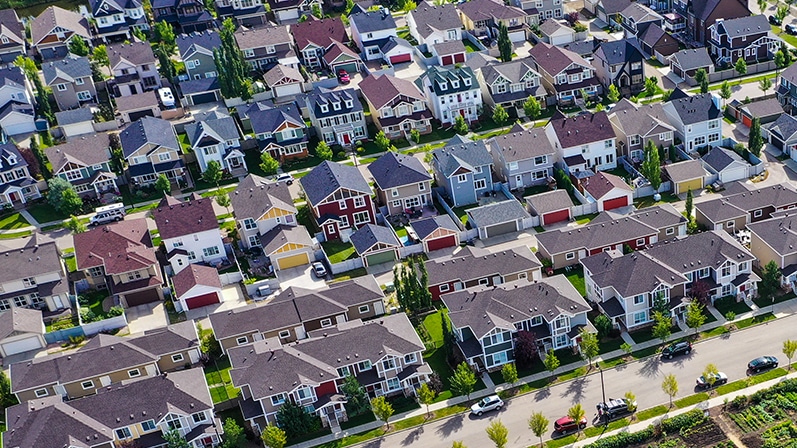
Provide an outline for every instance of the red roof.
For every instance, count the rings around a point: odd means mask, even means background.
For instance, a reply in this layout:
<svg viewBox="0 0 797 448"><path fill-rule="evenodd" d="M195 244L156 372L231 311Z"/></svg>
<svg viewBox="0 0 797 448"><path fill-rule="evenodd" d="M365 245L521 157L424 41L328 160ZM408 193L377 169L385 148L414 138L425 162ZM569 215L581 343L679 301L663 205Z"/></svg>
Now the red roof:
<svg viewBox="0 0 797 448"><path fill-rule="evenodd" d="M311 16L304 22L295 25L291 25L291 30L297 45L297 49L301 51L311 44L327 49L335 40L346 44L349 40L344 24L339 17L318 20Z"/></svg>
<svg viewBox="0 0 797 448"><path fill-rule="evenodd" d="M218 272L215 268L196 264L192 264L182 270L172 278L176 296L181 297L195 286L200 285L221 289L221 284Z"/></svg>
<svg viewBox="0 0 797 448"><path fill-rule="evenodd" d="M171 238L179 237L219 228L216 216L213 207L213 201L209 198L202 198L194 193L190 196L188 201L181 201L171 196L167 195L162 199L157 208L152 211L160 236L164 240Z"/></svg>
<svg viewBox="0 0 797 448"><path fill-rule="evenodd" d="M75 234L73 238L75 247L75 253L78 270L84 270L103 265L107 274L117 274L145 268L157 263L147 224L146 219L133 219L95 228L83 233Z"/></svg>

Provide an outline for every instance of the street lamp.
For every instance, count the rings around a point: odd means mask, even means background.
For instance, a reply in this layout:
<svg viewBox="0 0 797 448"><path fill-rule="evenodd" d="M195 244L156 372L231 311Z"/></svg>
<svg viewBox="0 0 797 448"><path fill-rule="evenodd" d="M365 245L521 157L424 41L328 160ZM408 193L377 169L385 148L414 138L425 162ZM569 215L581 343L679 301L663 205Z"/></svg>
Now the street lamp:
<svg viewBox="0 0 797 448"><path fill-rule="evenodd" d="M600 366L598 362L595 362L595 367L599 370L600 374L601 383L602 397L603 399L602 404L606 405L606 400L605 387L603 373L602 367ZM600 416L600 404L598 409L599 413L599 418ZM608 424L608 421L606 421L606 424Z"/></svg>

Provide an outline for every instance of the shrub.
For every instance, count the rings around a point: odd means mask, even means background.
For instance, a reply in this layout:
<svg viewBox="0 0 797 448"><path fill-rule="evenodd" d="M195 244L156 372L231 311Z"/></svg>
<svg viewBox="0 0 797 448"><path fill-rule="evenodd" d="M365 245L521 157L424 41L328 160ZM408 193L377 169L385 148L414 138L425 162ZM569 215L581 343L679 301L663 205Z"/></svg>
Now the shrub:
<svg viewBox="0 0 797 448"><path fill-rule="evenodd" d="M88 306L89 304L89 299L86 297L82 295L79 295L77 298L78 304L84 306Z"/></svg>
<svg viewBox="0 0 797 448"><path fill-rule="evenodd" d="M748 401L746 396L744 395L739 395L732 400L730 404L731 408L737 410L746 407Z"/></svg>
<svg viewBox="0 0 797 448"><path fill-rule="evenodd" d="M116 317L121 315L124 314L124 308L121 306L114 306L109 309L109 310L107 314L108 317Z"/></svg>
<svg viewBox="0 0 797 448"><path fill-rule="evenodd" d="M87 308L82 308L80 309L80 313L81 321L84 323L88 323L97 321L98 319L95 313L89 309Z"/></svg>
<svg viewBox="0 0 797 448"><path fill-rule="evenodd" d="M628 446L639 444L643 444L654 437L655 433L655 429L652 425L640 431L632 433L622 432L599 440L586 446L585 448L624 448Z"/></svg>
<svg viewBox="0 0 797 448"><path fill-rule="evenodd" d="M686 413L670 418L662 420L661 425L663 431L669 434L674 433L691 428L705 422L707 418L702 409L696 409Z"/></svg>

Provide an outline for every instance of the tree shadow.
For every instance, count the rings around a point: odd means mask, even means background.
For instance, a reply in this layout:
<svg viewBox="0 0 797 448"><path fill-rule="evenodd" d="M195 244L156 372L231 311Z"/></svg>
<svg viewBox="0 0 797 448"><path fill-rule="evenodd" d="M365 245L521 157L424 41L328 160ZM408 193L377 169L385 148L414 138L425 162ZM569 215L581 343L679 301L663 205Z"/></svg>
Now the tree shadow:
<svg viewBox="0 0 797 448"><path fill-rule="evenodd" d="M642 365L638 371L639 374L646 377L655 377L659 371L659 367L661 363L659 356L654 356L645 361Z"/></svg>
<svg viewBox="0 0 797 448"><path fill-rule="evenodd" d="M584 395L584 388L587 384L589 382L588 377L580 377L570 382L566 390L562 392L561 396L565 397L569 396L572 397L572 403L580 403Z"/></svg>
<svg viewBox="0 0 797 448"><path fill-rule="evenodd" d="M383 433L381 436L371 441L364 445L363 444L363 448L379 448L382 446L384 438L385 438L386 434Z"/></svg>
<svg viewBox="0 0 797 448"><path fill-rule="evenodd" d="M409 432L405 438L401 441L401 445L405 446L410 445L416 442L424 432L424 426L420 426L415 429Z"/></svg>
<svg viewBox="0 0 797 448"><path fill-rule="evenodd" d="M546 399L550 397L551 393L550 387L545 387L541 389L535 394L535 401L541 401Z"/></svg>
<svg viewBox="0 0 797 448"><path fill-rule="evenodd" d="M435 432L439 434L444 437L448 437L462 428L466 413L460 413L446 420L444 424L439 427Z"/></svg>

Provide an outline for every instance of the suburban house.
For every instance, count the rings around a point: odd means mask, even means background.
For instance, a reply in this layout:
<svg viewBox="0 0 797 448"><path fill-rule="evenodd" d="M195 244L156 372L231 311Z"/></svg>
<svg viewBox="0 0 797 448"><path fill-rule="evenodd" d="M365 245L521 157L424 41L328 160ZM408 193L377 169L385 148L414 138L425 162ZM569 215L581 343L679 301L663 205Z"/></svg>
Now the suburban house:
<svg viewBox="0 0 797 448"><path fill-rule="evenodd" d="M632 329L653 321L654 302L664 300L677 318L683 319L684 308L695 293L704 292L710 302L721 297L731 296L738 300L755 295L759 278L752 270L753 255L731 236L724 232L710 231L660 242L646 249L624 255L619 251L604 252L582 259L588 300L598 304L599 308L621 329Z"/></svg>
<svg viewBox="0 0 797 448"><path fill-rule="evenodd" d="M533 128L526 130L521 126L517 124L510 129L510 133L498 136L488 141L495 171L502 181L507 182L510 190L521 189L531 186L545 184L553 175L555 163L557 159L557 150L543 129Z"/></svg>
<svg viewBox="0 0 797 448"><path fill-rule="evenodd" d="M116 0L90 0L89 3L93 20L93 24L96 30L96 34L106 42L111 41L122 41L128 39L131 34L131 29L148 30L149 26L142 2L135 0L123 2Z"/></svg>
<svg viewBox="0 0 797 448"><path fill-rule="evenodd" d="M457 207L477 203L480 196L493 191L492 170L493 161L486 144L484 140L471 141L464 137L454 137L446 146L433 151L431 165L434 171L434 176L438 186L444 189L445 195L452 206Z"/></svg>
<svg viewBox="0 0 797 448"><path fill-rule="evenodd" d="M775 93L778 99L784 107L785 111L789 113L797 109L797 67L790 66L781 72L776 86Z"/></svg>
<svg viewBox="0 0 797 448"><path fill-rule="evenodd" d="M702 163L698 160L693 159L667 164L662 169L668 179L672 182L673 193L677 195L686 193L691 190L697 192L703 189L705 181L709 174L703 167Z"/></svg>
<svg viewBox="0 0 797 448"><path fill-rule="evenodd" d="M21 248L11 250L6 248L0 255L6 264L0 274L0 284L4 293L0 299L0 311L5 313L17 308L28 308L47 311L63 310L70 308L69 289L60 251L53 240L45 237L39 233L34 233ZM21 347L5 348L6 351L27 351L25 344ZM28 340L26 344L33 344Z"/></svg>
<svg viewBox="0 0 797 448"><path fill-rule="evenodd" d="M79 136L69 139L65 143L46 148L45 152L52 167L52 174L68 181L80 196L101 199L108 193L118 195L119 191L116 181L117 175L110 169L110 139L108 133L93 133Z"/></svg>
<svg viewBox="0 0 797 448"><path fill-rule="evenodd" d="M95 133L94 122L94 115L90 107L83 107L79 108L55 113L55 118L58 125L62 130L64 138L68 139L75 136ZM2 126L2 121L0 121L0 129Z"/></svg>
<svg viewBox="0 0 797 448"><path fill-rule="evenodd" d="M444 294L478 286L492 287L505 283L524 280L530 283L538 281L542 278L541 264L535 255L525 246L503 251L492 253L484 249L469 246L450 256L431 259L425 262L425 266L428 273L428 283L430 291L434 300L439 300Z"/></svg>
<svg viewBox="0 0 797 448"><path fill-rule="evenodd" d="M536 69L542 79L542 83L555 103L562 105L567 104L574 104L576 98L582 96L583 91L590 97L596 97L601 91L600 82L595 76L595 68L576 53L572 51L540 42L530 50L529 55L536 65Z"/></svg>
<svg viewBox="0 0 797 448"><path fill-rule="evenodd" d="M694 78L697 71L703 69L707 74L714 73L714 63L708 52L708 49L704 47L680 50L676 52L669 57L669 63L672 73L684 79L688 77Z"/></svg>
<svg viewBox="0 0 797 448"><path fill-rule="evenodd" d="M113 76L114 90L118 96L127 96L143 92L147 90L153 90L161 87L160 75L157 70L156 61L151 45L147 42L133 42L107 46L107 51Z"/></svg>
<svg viewBox="0 0 797 448"><path fill-rule="evenodd" d="M93 101L97 94L96 88L92 76L91 65L88 58L75 56L70 54L65 59L42 63L42 69L45 85L51 88L54 97L59 109L63 111L80 107L82 103Z"/></svg>
<svg viewBox="0 0 797 448"><path fill-rule="evenodd" d="M792 222L794 218L794 209L771 219L748 224L747 228L750 232L750 250L756 259L755 263L757 267L762 268L773 260L781 271L782 276L781 283L785 285L789 285L794 289L795 282L797 282L797 244L795 244L795 233L797 226L792 230Z"/></svg>
<svg viewBox="0 0 797 448"><path fill-rule="evenodd" d="M332 44L323 55L324 64L332 73L339 74L344 71L348 73L354 73L360 71L363 63L359 55L346 44L334 40ZM389 53L400 48L396 44L398 38L391 38L390 43L385 46L384 50ZM408 44L402 46L407 50L412 47Z"/></svg>
<svg viewBox="0 0 797 448"><path fill-rule="evenodd" d="M68 47L70 39L82 39L88 43L91 39L88 19L73 11L69 11L57 6L49 6L30 22L30 28L32 47L43 60L63 59L69 54Z"/></svg>
<svg viewBox="0 0 797 448"><path fill-rule="evenodd" d="M8 137L20 134L35 132L35 111L33 105L33 93L27 78L21 68L10 66L0 70L0 141L6 142ZM0 34L2 31L2 26L0 26Z"/></svg>
<svg viewBox="0 0 797 448"><path fill-rule="evenodd" d="M459 233L459 228L448 214L445 214L432 217L411 221L410 224L417 238L423 246L424 252L428 253L436 250L459 246L460 242Z"/></svg>
<svg viewBox="0 0 797 448"><path fill-rule="evenodd" d="M85 277L90 286L99 289L107 288L116 301L126 307L131 307L163 300L163 278L147 225L146 219L129 219L115 223L94 228L74 236L76 266L78 271L84 271Z"/></svg>
<svg viewBox="0 0 797 448"><path fill-rule="evenodd" d="M298 69L292 67L276 64L264 74L263 78L268 89L271 90L276 101L283 102L287 99L291 99L296 95L303 93L303 89L304 77Z"/></svg>
<svg viewBox="0 0 797 448"><path fill-rule="evenodd" d="M367 103L371 112L374 123L390 139L407 137L413 128L423 134L432 133L431 119L433 115L427 106L427 99L413 82L389 75L372 75L363 79L359 85L363 97Z"/></svg>
<svg viewBox="0 0 797 448"><path fill-rule="evenodd" d="M458 347L467 363L478 371L493 371L515 360L513 339L517 332L524 331L534 334L538 344L546 350L554 349L575 348L582 328L592 333L596 331L587 317L590 307L564 275L557 275L532 283L524 281L513 282L492 286L478 286L446 294L441 299L449 310L449 317Z"/></svg>
<svg viewBox="0 0 797 448"><path fill-rule="evenodd" d="M720 230L724 229L730 233L734 233L744 228L751 223L769 219L774 212L797 208L797 192L789 185L777 185L758 189L749 190L745 187L739 193L727 195L722 198L695 204L695 219L697 223L711 230Z"/></svg>
<svg viewBox="0 0 797 448"><path fill-rule="evenodd" d="M8 312L0 313L0 348L0 356L6 358L16 354L42 349L48 344L44 338L46 330L41 311L34 309L20 308L18 307Z"/></svg>
<svg viewBox="0 0 797 448"><path fill-rule="evenodd" d="M620 25L625 29L625 37L638 37L648 29L651 25L662 26L664 20L661 15L649 7L639 2L631 2L627 7L620 12Z"/></svg>
<svg viewBox="0 0 797 448"><path fill-rule="evenodd" d="M621 26L622 13L628 6L632 2L629 0L585 0L585 9L593 14L604 23L610 26Z"/></svg>
<svg viewBox="0 0 797 448"><path fill-rule="evenodd" d="M601 212L631 205L633 204L633 189L620 177L607 172L600 172L600 171L591 176L578 179L577 187L588 200L593 199L597 204L597 211Z"/></svg>
<svg viewBox="0 0 797 448"><path fill-rule="evenodd" d="M720 105L720 98L711 93L690 95L676 87L663 107L670 124L675 128L675 136L683 142L685 151L692 152L704 146L715 144L721 140L723 123L722 116L722 109Z"/></svg>
<svg viewBox="0 0 797 448"><path fill-rule="evenodd" d="M200 171L204 173L210 161L216 161L221 169L233 176L243 176L248 172L243 152L240 148L240 134L234 119L219 109L205 114L195 114L196 121L185 125L185 131L192 150L196 156Z"/></svg>
<svg viewBox="0 0 797 448"><path fill-rule="evenodd" d="M0 23L2 23L2 28L0 28L0 63L7 64L15 60L17 56L26 54L28 45L25 32L25 28L14 9L9 8L0 10Z"/></svg>
<svg viewBox="0 0 797 448"><path fill-rule="evenodd" d="M649 140L657 146L667 148L674 143L673 138L675 129L669 123L661 103L652 103L645 105L639 105L623 97L609 112L609 119L617 137L617 154L626 156L633 164L641 163L645 159L644 150Z"/></svg>
<svg viewBox="0 0 797 448"><path fill-rule="evenodd" d="M462 36L461 30L463 26L456 5L447 3L440 5L434 5L424 1L406 15L406 19L410 34L421 45L426 45L427 49L434 44L451 41L462 41Z"/></svg>
<svg viewBox="0 0 797 448"><path fill-rule="evenodd" d="M530 25L533 24L539 24L545 20L553 18L561 18L564 16L564 12L561 0L513 0L511 4L523 10L527 15L526 23Z"/></svg>
<svg viewBox="0 0 797 448"><path fill-rule="evenodd" d="M162 173L173 183L183 179L185 167L181 154L181 148L171 123L163 119L145 116L132 123L122 130L120 137L124 157L128 164L127 175L135 186L153 184Z"/></svg>
<svg viewBox="0 0 797 448"><path fill-rule="evenodd" d="M271 156L282 163L288 160L308 157L307 142L308 144L307 127L296 104L290 103L277 106L271 106L261 102L254 102L247 110L243 107L239 108L239 116L249 124L256 137L261 152L268 151ZM244 109L241 117L241 109Z"/></svg>
<svg viewBox="0 0 797 448"><path fill-rule="evenodd" d="M429 67L415 82L416 86L422 91L425 97L434 117L444 126L453 125L459 115L469 124L479 122L479 112L482 108L482 98L480 85L472 69L464 65L459 67L455 66L444 67L434 66Z"/></svg>
<svg viewBox="0 0 797 448"><path fill-rule="evenodd" d="M485 102L492 110L499 104L512 116L525 117L525 112L523 105L530 95L535 97L543 109L546 104L546 91L541 82L540 76L533 68L533 62L527 59L522 59L503 63L486 65L477 71L478 83Z"/></svg>
<svg viewBox="0 0 797 448"><path fill-rule="evenodd" d="M327 240L342 239L347 240L349 235L360 226L367 224L376 224L376 210L371 197L372 193L370 186L357 167L350 166L328 161L324 161L299 180L313 215Z"/></svg>
<svg viewBox="0 0 797 448"><path fill-rule="evenodd" d="M670 56L679 51L679 44L677 40L660 26L655 24L651 24L642 32L638 36L640 47L647 56L656 58L660 64L668 65Z"/></svg>
<svg viewBox="0 0 797 448"><path fill-rule="evenodd" d="M236 24L241 27L254 27L268 24L267 13L266 8L261 0L216 0L214 5L217 13L220 19L231 17Z"/></svg>
<svg viewBox="0 0 797 448"><path fill-rule="evenodd" d="M60 353L11 364L10 375L12 391L21 402L53 396L69 400L102 393L102 388L136 378L156 377L165 372L173 372L198 363L200 358L199 341L195 325L189 321L148 331L136 336L128 337L100 334L92 338L78 350L67 353Z"/></svg>
<svg viewBox="0 0 797 448"><path fill-rule="evenodd" d="M350 26L352 39L360 50L364 60L368 61L381 59L392 64L413 61L413 47L404 40L398 37L396 29L396 23L387 7L376 11L357 12L349 15Z"/></svg>
<svg viewBox="0 0 797 448"><path fill-rule="evenodd" d="M344 405L347 401L339 388L347 375L355 376L370 396L397 395L414 396L417 388L428 380L433 371L421 356L425 348L406 314L398 313L367 322L356 320L340 324L337 328L319 330L297 345L283 345L279 339L260 340L247 347L233 348L229 353L232 366L231 377L234 385L241 388L241 407L244 418L254 430L258 431L275 422L277 410L288 400L307 409L320 418L324 427L336 428L348 419Z"/></svg>
<svg viewBox="0 0 797 448"><path fill-rule="evenodd" d="M645 79L644 65L645 57L640 50L638 40L633 38L627 38L617 41L608 41L600 43L594 54L593 65L596 70L596 75L600 80L607 92L610 85L615 85L623 96L634 96L645 89Z"/></svg>
<svg viewBox="0 0 797 448"><path fill-rule="evenodd" d="M213 55L213 50L221 47L221 40L217 31L209 29L204 31L178 35L176 41L181 60L184 61L186 73L190 79L197 79L215 77L217 72Z"/></svg>
<svg viewBox="0 0 797 448"><path fill-rule="evenodd" d="M612 211L606 211L600 214L590 222L596 224L605 223L624 218L628 216L642 223L658 229L659 232L657 240L661 241L686 235L687 231L687 220L680 212L671 205L666 203L640 209L624 214Z"/></svg>
<svg viewBox="0 0 797 448"><path fill-rule="evenodd" d="M349 42L349 38L344 25L339 17L322 19L317 19L313 16L309 16L308 20L297 24L291 25L290 30L296 42L296 49L304 66L312 70L322 68L323 57L327 50L331 48L334 42L345 44ZM354 72L359 70L350 70Z"/></svg>
<svg viewBox="0 0 797 448"><path fill-rule="evenodd" d="M187 33L204 31L214 27L214 18L209 11L205 10L205 4L200 0L154 0L151 5L153 17L155 22L164 21L170 24L174 27L176 32Z"/></svg>
<svg viewBox="0 0 797 448"><path fill-rule="evenodd" d="M530 214L539 218L539 226L551 225L560 222L569 221L573 218L571 208L573 204L569 194L564 189L558 189L532 195L525 198Z"/></svg>
<svg viewBox="0 0 797 448"><path fill-rule="evenodd" d="M66 402L59 396L42 397L7 408L8 429L3 435L3 440L10 446L72 446L79 445L103 448L118 446L123 443L133 443L137 446L164 446L166 441L162 435L174 429L192 447L218 445L223 431L221 420L214 417L213 403L201 368L189 370L151 377L106 387L101 393Z"/></svg>
<svg viewBox="0 0 797 448"><path fill-rule="evenodd" d="M403 246L398 239L392 228L371 224L365 224L354 232L350 237L350 241L357 254L361 259L364 267L370 267L388 262L391 268L400 257L399 249Z"/></svg>
<svg viewBox="0 0 797 448"><path fill-rule="evenodd" d="M299 61L294 50L293 41L287 25L250 28L242 27L235 31L234 36L239 48L243 52L245 60L251 65L253 70L267 71L276 64L297 68Z"/></svg>
<svg viewBox="0 0 797 448"><path fill-rule="evenodd" d="M355 89L329 90L319 87L306 95L306 106L309 117L317 136L329 144L337 144L345 147L349 147L358 141L368 138L366 123L362 104Z"/></svg>
<svg viewBox="0 0 797 448"><path fill-rule="evenodd" d="M403 214L406 210L420 210L432 204L431 183L433 178L427 171L420 160L410 155L389 151L367 166L373 178L376 196L378 205L387 207L387 215Z"/></svg>
<svg viewBox="0 0 797 448"><path fill-rule="evenodd" d="M700 160L705 168L717 175L717 180L723 184L733 182L739 180L743 181L751 177L750 171L751 165L734 150L717 146L713 146Z"/></svg>
<svg viewBox="0 0 797 448"><path fill-rule="evenodd" d="M227 258L219 227L213 207L213 199L201 197L193 192L186 201L181 201L167 194L151 212L166 251L168 259L174 272L178 273L191 263L204 263L215 265Z"/></svg>
<svg viewBox="0 0 797 448"><path fill-rule="evenodd" d="M554 115L546 126L545 131L551 141L558 150L558 155L571 173L588 170L610 170L617 167L616 136L608 116L604 110L594 113L584 114L569 118L564 116L559 111Z"/></svg>
<svg viewBox="0 0 797 448"><path fill-rule="evenodd" d="M267 0L271 10L278 23L293 23L303 15L307 15L311 12L313 4L314 5L322 6L323 2L320 0Z"/></svg>
<svg viewBox="0 0 797 448"><path fill-rule="evenodd" d="M750 16L751 12L748 8L747 2L743 0L717 0L702 2L695 2L687 0L673 0L673 6L674 12L686 18L686 25L685 30L687 38L698 46L707 46L711 37L710 26L720 19L728 20L737 18Z"/></svg>
<svg viewBox="0 0 797 448"><path fill-rule="evenodd" d="M764 135L768 138L768 142L772 144L793 160L797 159L797 118L786 113L782 113L777 120L763 127L766 131Z"/></svg>
<svg viewBox="0 0 797 448"><path fill-rule="evenodd" d="M176 309L183 311L195 309L215 304L221 303L222 299L222 286L220 277L217 269L211 266L206 266L197 264L193 264L177 273L171 278L171 284L174 291L174 296L173 300Z"/></svg>
<svg viewBox="0 0 797 448"><path fill-rule="evenodd" d="M762 14L752 16L727 19L717 19L708 29L708 44L711 54L718 64L733 65L740 58L749 64L771 59L780 47L781 41L771 31L771 27L766 17Z"/></svg>
<svg viewBox="0 0 797 448"><path fill-rule="evenodd" d="M234 191L229 194L234 212L240 240L246 248L261 246L259 236L264 235L279 225L297 226L296 216L297 210L293 203L287 184L280 182L271 182L257 175L248 174L238 185Z"/></svg>
<svg viewBox="0 0 797 448"><path fill-rule="evenodd" d="M37 181L31 176L27 162L13 143L0 144L0 203L5 207L9 205L13 206L26 203L31 200L36 199L41 197Z"/></svg>
<svg viewBox="0 0 797 448"><path fill-rule="evenodd" d="M312 290L299 287L288 287L264 305L249 305L229 311L213 313L209 317L216 338L219 342L223 352L227 352L232 348L257 341L278 338L286 344L307 338L310 332L321 329L333 330L334 326L344 322L362 319L368 320L385 314L384 294L373 276L367 275L349 280L330 283L322 288Z"/></svg>
<svg viewBox="0 0 797 448"><path fill-rule="evenodd" d="M457 5L464 29L475 36L487 36L493 39L498 39L497 30L500 25L505 25L508 29L510 42L525 42L528 28L526 21L527 14L522 9L493 0L472 0Z"/></svg>
<svg viewBox="0 0 797 448"><path fill-rule="evenodd" d="M0 105L4 105L12 101L29 104L33 104L33 93L30 84L21 68L13 66L9 66L0 70Z"/></svg>

